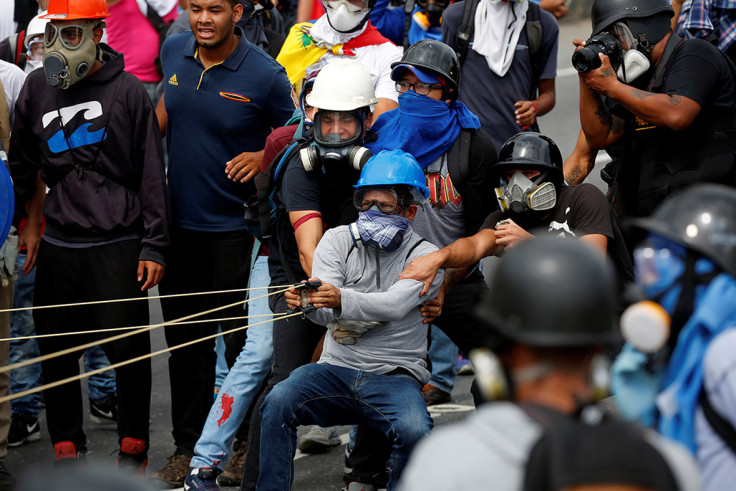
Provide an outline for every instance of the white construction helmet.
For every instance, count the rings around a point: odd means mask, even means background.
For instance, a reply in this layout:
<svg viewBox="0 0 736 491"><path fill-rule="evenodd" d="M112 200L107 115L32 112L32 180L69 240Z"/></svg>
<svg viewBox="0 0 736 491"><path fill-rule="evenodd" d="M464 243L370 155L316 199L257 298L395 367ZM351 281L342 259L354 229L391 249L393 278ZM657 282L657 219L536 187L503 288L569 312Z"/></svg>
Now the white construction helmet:
<svg viewBox="0 0 736 491"><path fill-rule="evenodd" d="M306 98L308 104L322 110L337 111L350 111L377 103L372 80L369 72L361 63L353 59L340 57L332 60L324 66L315 79L312 91Z"/></svg>
<svg viewBox="0 0 736 491"><path fill-rule="evenodd" d="M50 20L41 18L43 16L47 14L47 11L43 11L31 20L26 28L26 32L24 42L26 49L28 48L28 44L30 40L39 35L43 36L45 32L46 25Z"/></svg>

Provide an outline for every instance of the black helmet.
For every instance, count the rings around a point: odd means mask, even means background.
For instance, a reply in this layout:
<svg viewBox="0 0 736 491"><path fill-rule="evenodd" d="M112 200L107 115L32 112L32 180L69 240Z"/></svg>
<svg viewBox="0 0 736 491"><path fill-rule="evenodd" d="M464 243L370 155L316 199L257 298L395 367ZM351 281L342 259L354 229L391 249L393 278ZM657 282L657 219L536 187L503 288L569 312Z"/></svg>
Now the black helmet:
<svg viewBox="0 0 736 491"><path fill-rule="evenodd" d="M643 25L649 30L643 31L640 25L627 24L634 35L646 33L650 44L654 44L663 38L670 26L669 20L675 13L668 0L594 0L591 11L591 21L593 28L593 34L598 34L605 30L618 21L626 21L634 19L641 20L652 18ZM666 23L666 29L659 35L661 30L665 27Z"/></svg>
<svg viewBox="0 0 736 491"><path fill-rule="evenodd" d="M615 321L615 284L613 269L592 246L578 240L552 237L540 237L523 242L506 253L492 278L490 287L476 308L476 315L496 328L502 336L526 345L540 347L578 347L602 345L617 340Z"/></svg>
<svg viewBox="0 0 736 491"><path fill-rule="evenodd" d="M551 138L536 132L522 132L513 136L505 142L499 152L499 159L491 168L496 186L500 185L500 179L505 171L516 169L533 169L548 173L548 180L554 183L558 190L564 179L563 162L561 153L555 142Z"/></svg>
<svg viewBox="0 0 736 491"><path fill-rule="evenodd" d="M697 184L666 198L650 217L631 220L631 225L671 240L695 251L712 260L731 275L736 277L736 190L725 185L713 184Z"/></svg>
<svg viewBox="0 0 736 491"><path fill-rule="evenodd" d="M399 65L409 65L420 69L429 71L438 76L440 76L447 80L450 86L449 97L453 100L457 99L460 80L460 64L456 54L452 48L444 43L436 40L426 39L417 42L407 48L401 60L401 61L390 64L392 69L391 78L396 81L396 70Z"/></svg>

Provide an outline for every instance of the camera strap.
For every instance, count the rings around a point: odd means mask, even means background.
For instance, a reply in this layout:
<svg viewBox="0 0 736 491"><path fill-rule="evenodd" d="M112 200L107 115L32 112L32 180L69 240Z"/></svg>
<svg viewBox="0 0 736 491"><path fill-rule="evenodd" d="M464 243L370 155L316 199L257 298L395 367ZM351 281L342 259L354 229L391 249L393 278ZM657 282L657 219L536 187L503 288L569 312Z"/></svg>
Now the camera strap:
<svg viewBox="0 0 736 491"><path fill-rule="evenodd" d="M671 57L679 47L684 40L680 37L674 34L673 33L668 40L663 52L662 56L657 65L653 76L648 88L650 92L656 87L658 87L663 83L667 65Z"/></svg>

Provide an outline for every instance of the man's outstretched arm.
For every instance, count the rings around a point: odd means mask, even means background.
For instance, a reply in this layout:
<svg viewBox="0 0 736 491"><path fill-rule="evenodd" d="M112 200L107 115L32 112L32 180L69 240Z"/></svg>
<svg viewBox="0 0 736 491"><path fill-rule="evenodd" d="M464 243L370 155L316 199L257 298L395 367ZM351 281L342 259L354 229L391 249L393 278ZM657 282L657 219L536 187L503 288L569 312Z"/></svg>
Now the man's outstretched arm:
<svg viewBox="0 0 736 491"><path fill-rule="evenodd" d="M426 294L440 268L460 268L473 265L485 257L498 254L504 248L496 242L495 230L484 229L469 237L459 239L451 244L439 250L412 260L399 277L399 279L414 279L425 283L420 295Z"/></svg>

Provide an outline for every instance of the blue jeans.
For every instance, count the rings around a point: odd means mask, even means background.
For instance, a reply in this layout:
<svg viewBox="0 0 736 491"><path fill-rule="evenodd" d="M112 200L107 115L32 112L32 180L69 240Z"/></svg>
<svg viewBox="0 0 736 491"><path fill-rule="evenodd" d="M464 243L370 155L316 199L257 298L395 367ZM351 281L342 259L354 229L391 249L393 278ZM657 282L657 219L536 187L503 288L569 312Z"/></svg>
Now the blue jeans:
<svg viewBox="0 0 736 491"><path fill-rule="evenodd" d="M116 377L114 369L111 369L89 377L88 382L88 394L91 401L97 402L112 396L116 396ZM110 362L102 349L99 345L87 349L84 356L85 362L85 370L87 372L109 366Z"/></svg>
<svg viewBox="0 0 736 491"><path fill-rule="evenodd" d="M448 393L451 393L456 379L456 362L459 355L458 348L443 331L434 325L431 326L431 343L428 354L432 364L431 377L428 383Z"/></svg>
<svg viewBox="0 0 736 491"><path fill-rule="evenodd" d="M245 417L259 389L269 372L273 354L273 329L271 321L247 329L247 338L244 347L223 383L208 416L200 437L194 448L195 455L190 462L190 467L204 467L221 466L222 461L226 459L233 439L239 426ZM253 266L250 278L250 288L267 287L270 283L267 256L258 256ZM248 302L248 316L271 314L267 297ZM266 288L247 292L249 298L268 294ZM252 317L249 323L254 324L268 320L270 317Z"/></svg>
<svg viewBox="0 0 736 491"><path fill-rule="evenodd" d="M215 375L215 388L218 389L222 386L229 370L225 358L225 351L226 349L224 341L222 337L216 338L215 350L217 357ZM217 333L221 333L222 331L221 327L218 327Z"/></svg>
<svg viewBox="0 0 736 491"><path fill-rule="evenodd" d="M27 275L23 275L20 270L26 262L26 254L19 254L17 259L18 265L18 277L14 283L15 291L13 308L27 308L33 306L33 295L36 272L35 268ZM41 367L40 362L20 368L11 370L10 395L37 387L41 376ZM33 339L10 341L10 365L40 356L37 340ZM35 336L35 327L31 310L12 312L11 325L11 337ZM15 399L11 402L11 414L25 414L35 417L39 414L41 397L40 392Z"/></svg>
<svg viewBox="0 0 736 491"><path fill-rule="evenodd" d="M258 491L289 490L293 482L294 472L293 459L296 451L297 429L300 425L314 424L325 427L358 423L374 427L386 435L392 446L392 454L388 462L390 469L388 490L393 491L414 446L431 431L433 423L420 393L420 384L411 376L402 374L382 375L325 364L311 363L294 370L287 379L277 384L266 398L261 408L262 418L260 452L260 471L256 487Z"/></svg>

